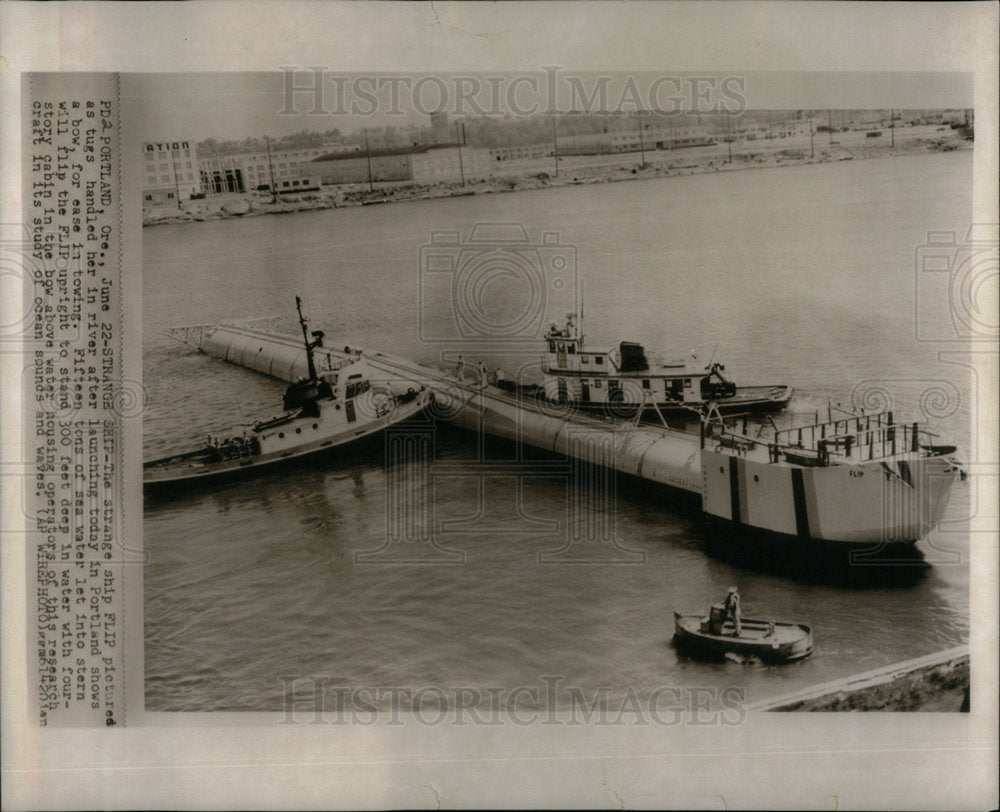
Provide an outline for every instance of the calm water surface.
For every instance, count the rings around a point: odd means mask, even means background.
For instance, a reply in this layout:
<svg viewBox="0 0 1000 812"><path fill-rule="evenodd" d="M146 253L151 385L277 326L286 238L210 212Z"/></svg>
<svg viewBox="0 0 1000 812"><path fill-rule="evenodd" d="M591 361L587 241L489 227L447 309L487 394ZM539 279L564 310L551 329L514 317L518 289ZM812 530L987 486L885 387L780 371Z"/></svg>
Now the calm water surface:
<svg viewBox="0 0 1000 812"><path fill-rule="evenodd" d="M967 485L955 486L945 526L917 545L929 567L921 576L851 587L810 574L750 568L710 552L700 517L634 481L620 483L610 515L619 542L640 556L641 564L539 564L539 553L559 549L567 535L567 487L556 478L534 480L519 495L513 480L489 479L484 510L474 477L436 478L431 502L440 545L465 556L462 564L410 565L357 564L354 552L378 549L385 539L387 473L378 441L349 455L166 499L147 499L145 518L146 693L149 710L280 710L282 677L320 675L349 686L540 686L542 675L555 675L591 695L602 685L647 696L661 686L744 686L750 702L968 641ZM144 360L150 404L145 423L146 458L197 445L206 433L278 412L282 384L196 354L162 335L167 326L276 314L292 328L296 292L333 342L373 347L432 363L441 347L421 342L420 323L438 329L450 319L447 301L421 299L419 251L437 229L468 232L476 222L523 221L535 241L547 230L575 248L586 295L586 329L592 344L637 339L670 355L721 359L737 382L794 384L796 409L812 410L885 385L899 414L929 418L964 447L969 431L968 381L960 367L937 361L938 346L915 341L915 304L926 282L915 273L914 252L929 230L965 230L971 220L972 156L969 152L686 177L146 228L144 232ZM818 648L811 660L785 667L700 663L679 656L670 645L673 609L700 611L734 582L740 586L745 612L811 622ZM442 426L436 435L435 458L445 463L476 460L473 436ZM488 295L517 298L502 280ZM963 397L932 398L934 387ZM489 366L512 361L486 353ZM929 316L948 324L944 309Z"/></svg>

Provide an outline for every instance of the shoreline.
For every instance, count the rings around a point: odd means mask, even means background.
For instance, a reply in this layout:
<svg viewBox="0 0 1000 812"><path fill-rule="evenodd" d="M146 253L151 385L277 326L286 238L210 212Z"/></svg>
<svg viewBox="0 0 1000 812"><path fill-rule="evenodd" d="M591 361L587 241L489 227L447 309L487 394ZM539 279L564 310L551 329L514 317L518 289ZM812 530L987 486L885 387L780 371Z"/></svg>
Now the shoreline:
<svg viewBox="0 0 1000 812"><path fill-rule="evenodd" d="M928 712L968 712L970 708L970 690L971 676L969 646L963 645L951 649L816 686L790 694L750 705L747 710L771 712L915 711Z"/></svg>
<svg viewBox="0 0 1000 812"><path fill-rule="evenodd" d="M737 153L730 162L725 155L684 156L676 151L654 153L644 164L632 163L633 153L599 157L622 158L614 163L566 165L558 177L544 171L521 167L506 173L471 179L466 182L400 183L368 191L367 184L345 184L271 202L268 193L245 193L186 201L181 210L160 208L143 211L143 226L206 221L413 201L618 182L767 168L807 165L957 151L971 151L973 143L950 135L938 138L912 138L893 147L879 145L829 146L816 149L815 156L803 148Z"/></svg>

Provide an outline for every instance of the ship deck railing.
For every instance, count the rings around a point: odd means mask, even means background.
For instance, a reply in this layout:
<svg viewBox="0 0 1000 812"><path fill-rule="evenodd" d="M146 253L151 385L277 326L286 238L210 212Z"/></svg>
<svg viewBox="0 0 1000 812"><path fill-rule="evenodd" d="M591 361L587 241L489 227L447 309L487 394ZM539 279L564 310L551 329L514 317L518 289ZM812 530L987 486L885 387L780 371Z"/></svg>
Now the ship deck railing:
<svg viewBox="0 0 1000 812"><path fill-rule="evenodd" d="M911 453L917 453L933 445L937 435L920 426L919 422L897 423L891 411L865 415L859 415L807 425L779 428L774 424L757 424L757 436L751 435L752 426L747 415L733 416L708 426L708 439L742 456L766 449L771 462L786 461L802 465L826 465L885 460Z"/></svg>

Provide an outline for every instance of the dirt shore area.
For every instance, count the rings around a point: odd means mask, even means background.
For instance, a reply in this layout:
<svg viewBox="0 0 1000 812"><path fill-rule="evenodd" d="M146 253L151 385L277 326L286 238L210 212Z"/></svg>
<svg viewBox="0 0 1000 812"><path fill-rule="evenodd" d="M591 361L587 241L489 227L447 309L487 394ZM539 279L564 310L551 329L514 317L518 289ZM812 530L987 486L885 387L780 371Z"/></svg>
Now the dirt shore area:
<svg viewBox="0 0 1000 812"><path fill-rule="evenodd" d="M522 167L480 178L468 179L464 185L457 182L381 184L370 191L367 184L349 184L327 187L320 191L295 195L280 195L274 201L268 193L248 193L185 201L180 208L166 207L143 210L143 225L188 222L355 206L589 184L780 166L790 166L972 149L972 143L948 131L936 137L899 137L895 146L867 144L817 146L814 151L800 147L754 151L741 144L730 160L723 147L710 154L671 150L648 153L644 164L636 154L595 156L590 160L568 156L560 161L560 173Z"/></svg>
<svg viewBox="0 0 1000 812"><path fill-rule="evenodd" d="M967 648L947 652L834 683L763 703L753 709L769 711L811 711L815 712L854 711L968 712L970 708L970 661Z"/></svg>

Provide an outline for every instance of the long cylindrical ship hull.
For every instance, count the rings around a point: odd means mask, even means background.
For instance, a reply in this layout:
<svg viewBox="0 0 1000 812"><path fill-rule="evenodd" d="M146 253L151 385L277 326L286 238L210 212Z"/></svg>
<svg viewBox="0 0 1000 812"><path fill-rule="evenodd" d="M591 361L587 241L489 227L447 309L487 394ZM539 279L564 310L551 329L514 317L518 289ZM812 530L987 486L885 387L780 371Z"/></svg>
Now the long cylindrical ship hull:
<svg viewBox="0 0 1000 812"><path fill-rule="evenodd" d="M364 353L374 379L381 373L387 381L404 381L428 387L435 395L435 412L458 426L592 463L700 496L705 514L746 531L755 530L801 542L808 539L848 546L917 541L940 521L959 470L951 458L916 450L873 461L856 460L821 466L798 465L783 459L758 459L736 450L704 444L699 436L663 427L609 422L531 398L519 398L492 386L469 386L444 373L401 358L377 353ZM294 381L306 373L306 353L294 338L235 324L179 329L173 334L215 357L288 381ZM316 348L316 367L332 366L345 356L339 350Z"/></svg>
<svg viewBox="0 0 1000 812"><path fill-rule="evenodd" d="M602 465L647 480L697 494L702 492L698 436L682 431L610 422L529 398L518 398L492 386L465 385L448 375L405 359L367 351L364 356L374 382L406 381L428 387L435 395L435 412L457 426L515 442L521 442L543 450ZM197 347L207 354L289 382L306 374L306 353L294 338L237 326L201 327ZM313 351L318 369L334 365L345 357L342 351L321 346Z"/></svg>

